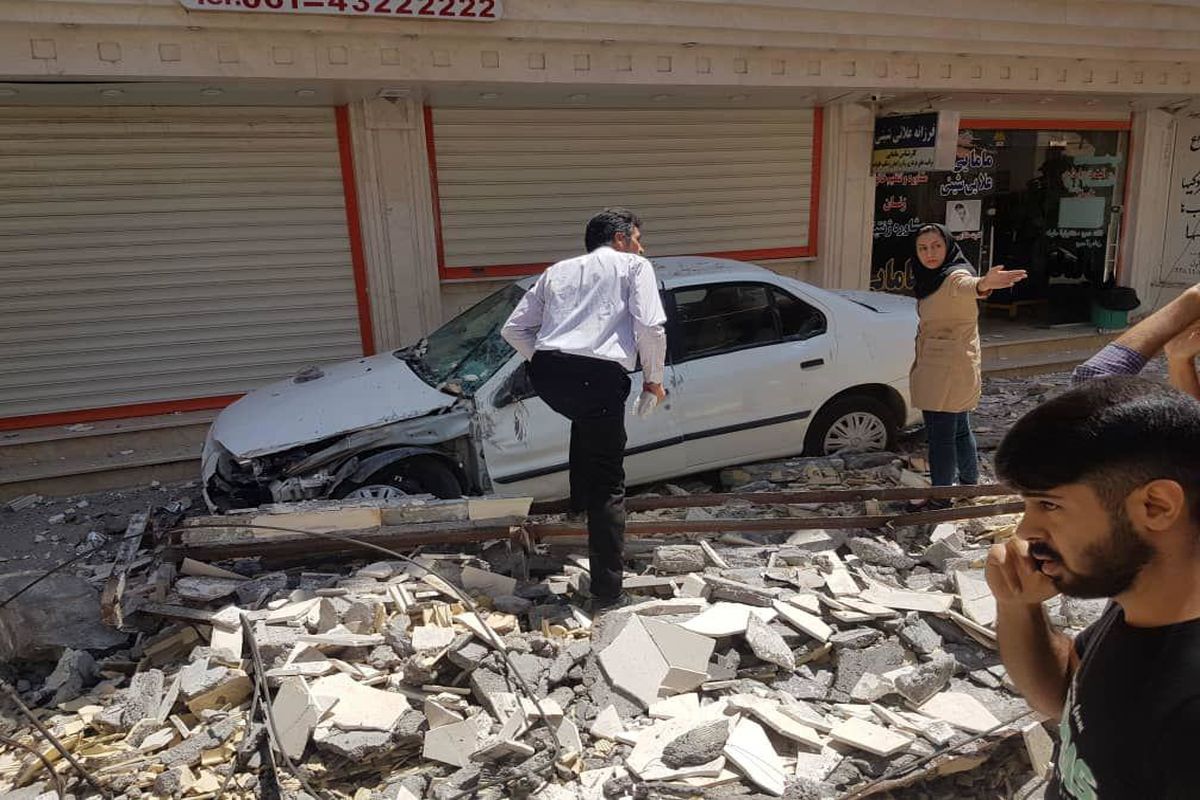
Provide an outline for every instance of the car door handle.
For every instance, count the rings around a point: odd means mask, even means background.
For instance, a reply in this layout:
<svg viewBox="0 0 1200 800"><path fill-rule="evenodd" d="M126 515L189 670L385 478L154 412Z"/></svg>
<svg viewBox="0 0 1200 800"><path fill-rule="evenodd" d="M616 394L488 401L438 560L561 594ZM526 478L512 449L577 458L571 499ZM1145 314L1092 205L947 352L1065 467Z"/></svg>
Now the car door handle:
<svg viewBox="0 0 1200 800"><path fill-rule="evenodd" d="M819 358L802 362L800 366L802 370L813 369L823 366L825 362L823 358Z"/></svg>

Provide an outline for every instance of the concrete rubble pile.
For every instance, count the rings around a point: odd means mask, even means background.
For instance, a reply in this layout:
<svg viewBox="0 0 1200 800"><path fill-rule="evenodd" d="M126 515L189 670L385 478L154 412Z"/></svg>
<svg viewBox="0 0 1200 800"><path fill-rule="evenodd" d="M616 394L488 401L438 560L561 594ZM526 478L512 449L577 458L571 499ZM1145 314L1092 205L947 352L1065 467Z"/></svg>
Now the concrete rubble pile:
<svg viewBox="0 0 1200 800"><path fill-rule="evenodd" d="M285 797L307 796L285 765L290 760L320 795L358 800L436 798L843 797L874 782L942 778L956 783L941 796L978 796L1031 773L1009 770L998 779L980 768L999 743L1044 771L1053 740L1012 689L995 650L995 605L981 571L988 544L1011 533L1011 516L877 532L806 530L790 534L730 533L708 540L630 540L627 585L636 603L593 619L586 612L587 546L559 541L524 551L502 541L469 548L423 548L414 560L341 561L274 570L255 557L208 564L186 559L157 599L132 616L139 630L130 647L101 651L63 650L49 678L23 692L45 724L114 795L129 797L259 797L277 779ZM834 486L912 486L922 480L893 455L796 460L724 471L722 485L742 492ZM41 762L23 750L0 745L0 790L54 796ZM721 508L649 511L630 518L783 514L845 515L843 505L771 509L731 501ZM46 754L82 798L91 792L32 730L10 722L2 732ZM1048 605L1054 622L1081 629L1099 614L1098 606L1055 601ZM264 678L278 743L269 745L270 719L255 698L258 677ZM262 675L256 670L250 639L261 657ZM688 489L668 485L666 494L688 495Z"/></svg>

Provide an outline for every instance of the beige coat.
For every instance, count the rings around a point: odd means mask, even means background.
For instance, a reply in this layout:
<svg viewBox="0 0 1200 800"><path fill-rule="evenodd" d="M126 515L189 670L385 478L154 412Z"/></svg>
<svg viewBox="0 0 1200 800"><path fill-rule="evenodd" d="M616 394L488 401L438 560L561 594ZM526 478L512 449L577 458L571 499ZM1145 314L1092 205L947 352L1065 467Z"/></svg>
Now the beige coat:
<svg viewBox="0 0 1200 800"><path fill-rule="evenodd" d="M949 275L937 291L918 302L919 325L916 340L916 357L910 373L910 387L912 406L924 411L960 412L973 410L978 404L981 394L981 365L978 326L978 284L983 279L972 276L967 270L956 270Z"/></svg>

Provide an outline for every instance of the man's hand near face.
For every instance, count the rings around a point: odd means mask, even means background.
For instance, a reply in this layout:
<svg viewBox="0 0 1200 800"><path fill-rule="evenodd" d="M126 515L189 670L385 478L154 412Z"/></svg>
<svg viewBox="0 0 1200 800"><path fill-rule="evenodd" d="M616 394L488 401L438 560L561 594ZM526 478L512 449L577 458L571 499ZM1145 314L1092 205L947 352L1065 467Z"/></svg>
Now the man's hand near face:
<svg viewBox="0 0 1200 800"><path fill-rule="evenodd" d="M1061 714L1074 661L1072 640L1051 627L1042 606L1044 601L1059 593L1050 578L1038 570L1035 560L1030 556L1028 543L1015 537L991 548L984 572L997 602L997 636L1004 665L1017 688L1035 710L1055 719Z"/></svg>
<svg viewBox="0 0 1200 800"><path fill-rule="evenodd" d="M1022 606L1037 606L1059 593L1052 580L1038 569L1037 563L1029 553L1029 543L1015 537L1003 543L994 545L989 552L985 570L986 579L998 605L1007 604Z"/></svg>

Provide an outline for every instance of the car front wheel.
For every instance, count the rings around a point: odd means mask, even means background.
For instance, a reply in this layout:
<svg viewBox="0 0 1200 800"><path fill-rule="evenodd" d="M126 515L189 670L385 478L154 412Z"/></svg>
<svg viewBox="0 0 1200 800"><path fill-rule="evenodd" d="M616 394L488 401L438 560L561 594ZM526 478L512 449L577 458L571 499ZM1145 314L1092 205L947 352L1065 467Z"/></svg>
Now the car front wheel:
<svg viewBox="0 0 1200 800"><path fill-rule="evenodd" d="M836 400L823 407L814 418L807 431L805 441L805 454L815 456L832 455L842 452L865 452L891 450L894 444L897 430L893 415L888 407L878 399L864 395L850 395Z"/></svg>
<svg viewBox="0 0 1200 800"><path fill-rule="evenodd" d="M336 493L335 499L381 498L388 499L414 495L429 494L441 499L451 499L463 496L463 489L450 466L435 457L425 456L416 456L383 468L360 483L344 486Z"/></svg>

